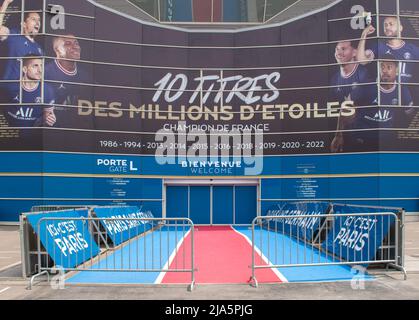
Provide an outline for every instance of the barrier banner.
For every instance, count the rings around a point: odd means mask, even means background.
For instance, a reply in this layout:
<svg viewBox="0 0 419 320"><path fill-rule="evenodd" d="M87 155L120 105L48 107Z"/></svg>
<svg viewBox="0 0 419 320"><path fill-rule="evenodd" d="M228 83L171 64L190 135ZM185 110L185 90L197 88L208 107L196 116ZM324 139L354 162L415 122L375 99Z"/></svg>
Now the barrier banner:
<svg viewBox="0 0 419 320"><path fill-rule="evenodd" d="M83 217L88 218L88 209L73 210L35 214L26 216L29 222L40 239L42 244L57 267L60 266L64 268L73 268L93 258L99 254L100 250L91 236L89 232L87 221L77 220L71 220L71 218L77 219Z"/></svg>
<svg viewBox="0 0 419 320"><path fill-rule="evenodd" d="M311 240L315 236L319 229L324 218L318 217L308 217L300 218L300 216L309 215L327 214L329 203L312 202L314 203L290 203L286 204L281 207L279 205L272 207L267 211L267 215L276 216L290 216L286 218L280 218L273 220L269 223L269 228L289 235L293 237L305 240Z"/></svg>
<svg viewBox="0 0 419 320"><path fill-rule="evenodd" d="M154 224L150 221L140 220L130 220L128 219L152 218L154 217L151 211L144 212L135 206L129 206L125 207L108 207L94 208L94 212L98 218L101 218L100 222L107 232L107 234L115 246L116 246L134 237L146 232L152 228ZM102 220L107 218L115 219L119 220Z"/></svg>
<svg viewBox="0 0 419 320"><path fill-rule="evenodd" d="M390 228L395 222L395 217L390 215L382 215L392 213L391 211L381 212L376 212L370 208L357 208L357 212L348 212L347 206L337 206L333 213L375 213L378 215L354 216L335 217L333 229L329 230L326 240L321 247L331 254L345 261L370 261L374 260L384 240L390 232ZM352 207L348 211L354 211Z"/></svg>

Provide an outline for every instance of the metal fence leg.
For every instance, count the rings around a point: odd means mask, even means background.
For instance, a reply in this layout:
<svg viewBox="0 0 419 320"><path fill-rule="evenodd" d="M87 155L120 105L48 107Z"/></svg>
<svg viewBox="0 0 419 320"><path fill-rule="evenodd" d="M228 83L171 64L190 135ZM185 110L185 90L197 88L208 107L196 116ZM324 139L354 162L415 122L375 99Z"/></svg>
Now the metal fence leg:
<svg viewBox="0 0 419 320"><path fill-rule="evenodd" d="M32 290L34 280L38 277L45 274L47 275L47 280L49 283L49 275L48 271L43 271L39 273L32 276L30 280L29 285L27 289L28 290Z"/></svg>
<svg viewBox="0 0 419 320"><path fill-rule="evenodd" d="M251 276L249 283L250 285L251 286L255 288L258 288L258 282L255 276Z"/></svg>
<svg viewBox="0 0 419 320"><path fill-rule="evenodd" d="M190 292L192 292L194 290L195 286L195 281L192 281L190 285L189 285L187 290Z"/></svg>
<svg viewBox="0 0 419 320"><path fill-rule="evenodd" d="M255 227L256 223L260 222L257 217L252 221L252 264L250 267L252 270L252 274L250 278L249 283L252 287L257 288L258 286L258 284L255 273L255 266L256 262L255 257L255 249L256 251L255 244Z"/></svg>
<svg viewBox="0 0 419 320"><path fill-rule="evenodd" d="M404 280L407 280L407 273L406 269L402 266L397 265L392 263L387 264L388 267L391 267L397 270L402 272L404 276Z"/></svg>

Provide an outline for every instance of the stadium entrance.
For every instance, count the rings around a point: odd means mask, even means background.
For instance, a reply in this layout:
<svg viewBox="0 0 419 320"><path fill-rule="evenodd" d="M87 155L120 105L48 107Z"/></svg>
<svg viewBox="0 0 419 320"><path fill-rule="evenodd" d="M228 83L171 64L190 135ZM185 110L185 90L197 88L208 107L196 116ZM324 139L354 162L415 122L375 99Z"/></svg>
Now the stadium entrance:
<svg viewBox="0 0 419 320"><path fill-rule="evenodd" d="M251 224L258 212L257 199L259 184L258 180L215 180L166 180L164 184L165 209L166 217L185 217L189 218L197 225L234 225Z"/></svg>

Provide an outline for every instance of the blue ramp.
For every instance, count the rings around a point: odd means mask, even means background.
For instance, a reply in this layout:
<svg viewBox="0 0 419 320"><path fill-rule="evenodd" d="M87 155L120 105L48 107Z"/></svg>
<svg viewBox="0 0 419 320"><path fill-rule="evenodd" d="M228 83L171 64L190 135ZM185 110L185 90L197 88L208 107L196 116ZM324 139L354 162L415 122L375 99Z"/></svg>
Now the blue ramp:
<svg viewBox="0 0 419 320"><path fill-rule="evenodd" d="M180 228L166 226L159 230L154 231L140 238L130 241L130 244L123 247L113 252L103 253L101 259L96 263L91 266L85 267L92 270L99 269L121 269L125 270L136 269L163 269L178 244L181 241L185 231L185 235L189 229L188 227ZM81 271L65 281L72 284L98 284L102 283L111 284L154 284L161 272L137 272L125 271L121 272L105 271Z"/></svg>
<svg viewBox="0 0 419 320"><path fill-rule="evenodd" d="M263 229L264 230L255 230L255 245L272 264L286 264L307 263L311 262L316 263L338 262L336 259L321 252L316 248L312 248L310 245L300 242L285 235ZM334 265L332 266L310 266L288 267L283 267L276 269L290 282L321 282L344 281L352 281L356 275L359 279L358 273L353 270L350 266ZM235 227L236 230L248 238L251 243L252 233L250 227ZM367 274L363 276L363 280L374 280L372 276Z"/></svg>

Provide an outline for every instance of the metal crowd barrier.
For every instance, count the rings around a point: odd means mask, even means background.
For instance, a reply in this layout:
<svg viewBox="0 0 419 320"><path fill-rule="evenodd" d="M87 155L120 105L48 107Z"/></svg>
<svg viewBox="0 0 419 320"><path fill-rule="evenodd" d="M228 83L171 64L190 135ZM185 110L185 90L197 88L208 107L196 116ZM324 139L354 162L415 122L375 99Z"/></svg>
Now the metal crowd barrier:
<svg viewBox="0 0 419 320"><path fill-rule="evenodd" d="M30 279L28 290L32 288L36 278L45 275L49 281L51 275L58 271L66 273L71 272L161 272L167 273L178 272L191 273L191 282L188 288L189 292L193 290L195 283L194 250L194 224L189 218L95 218L91 217L69 218L53 218L46 217L40 219L35 228L38 236L36 253L37 257L36 272ZM79 258L76 254L76 261L71 261L70 254L66 254L61 250L46 251L50 244L47 237L46 243L41 243L40 232L51 232L51 226L58 223L72 228L72 234L80 235L70 241L75 249L89 248L88 252L84 252ZM113 245L106 228L100 227L109 224L117 227L129 223L127 230L128 234L125 240L120 245ZM190 232L190 250L185 250L179 255L180 240L185 240ZM73 266L67 267L55 264L57 260ZM81 222L89 228L77 228L77 224ZM164 235L163 231L165 227L171 230ZM149 229L144 228L147 223L153 226ZM99 247L99 252L95 254L95 247ZM90 243L85 241L90 237ZM185 256L190 251L190 257Z"/></svg>
<svg viewBox="0 0 419 320"><path fill-rule="evenodd" d="M94 205L42 205L38 206L33 206L30 212L20 214L20 237L22 260L22 274L23 278L28 278L37 273L38 255L37 243L38 239L35 230L28 221L28 217L41 213L47 215L64 212L68 212L70 210L88 210L88 216L94 218L96 217L94 209L100 206ZM106 231L102 224L90 220L89 229L92 235L97 239L99 239L98 245L103 246L107 248L112 245L111 239L108 237L104 238ZM51 259L45 249L41 245L41 253L44 263L51 263ZM119 206L107 206L110 208L115 208Z"/></svg>
<svg viewBox="0 0 419 320"><path fill-rule="evenodd" d="M28 216L40 213L50 214L68 211L69 210L84 209L88 210L90 215L91 209L95 207L94 205L83 205L85 206L77 205L42 205L38 206L33 206L30 212L20 214L20 237L22 260L22 275L24 279L30 277L37 272L37 258L38 254L37 245L37 235L28 221ZM42 248L42 259L46 261L50 261L50 258L44 248Z"/></svg>
<svg viewBox="0 0 419 320"><path fill-rule="evenodd" d="M256 269L260 269L310 266L353 265L367 266L384 265L387 271L390 267L403 272L406 281L407 275L404 265L404 210L397 213L390 212L334 214L281 215L263 216L256 217L252 223L252 274L250 282L252 286L257 287ZM355 219L360 218L375 221L379 218L388 223L394 223L390 230L379 227L375 224L369 231L369 236L382 239L373 258L369 258L362 250L352 256L350 246L355 246L355 236L344 235L348 238L343 239L342 227L344 227L343 219L340 220L340 224L336 226L335 221L340 218ZM314 232L310 233L306 227L308 219L315 219L319 219L319 228ZM368 239L361 239L369 252L373 245ZM341 245L337 251L335 246L340 240L350 244L344 249ZM260 255L263 262L257 265L256 255ZM325 248L327 243L331 244L332 248ZM286 224L287 220L293 226Z"/></svg>
<svg viewBox="0 0 419 320"><path fill-rule="evenodd" d="M39 206L35 206L31 207L31 212L33 213L40 212L59 211L63 210L76 209L89 207L93 207L93 205L48 205L41 205Z"/></svg>

